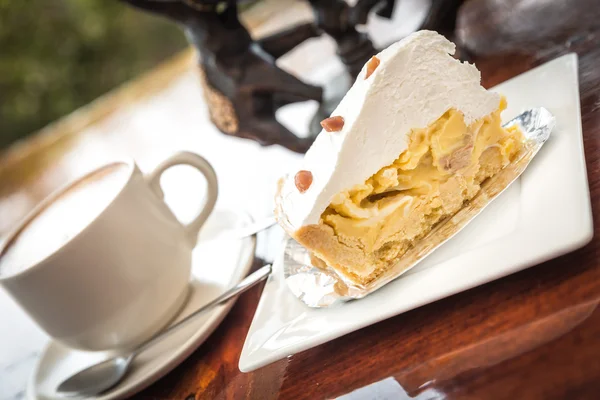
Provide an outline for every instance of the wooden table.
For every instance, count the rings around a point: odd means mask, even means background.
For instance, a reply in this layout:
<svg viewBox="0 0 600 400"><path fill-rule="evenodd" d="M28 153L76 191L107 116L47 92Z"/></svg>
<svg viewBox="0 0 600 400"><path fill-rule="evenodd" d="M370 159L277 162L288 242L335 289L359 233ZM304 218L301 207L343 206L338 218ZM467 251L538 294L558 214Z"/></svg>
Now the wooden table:
<svg viewBox="0 0 600 400"><path fill-rule="evenodd" d="M141 399L266 399L279 398L310 399L338 397L360 389L355 398L373 398L376 391L391 388L406 398L429 399L600 399L600 272L599 261L600 241L597 234L593 241L582 249L543 264L390 319L247 374L238 371L237 361L263 287L258 287L241 296L222 324L196 352L169 374L134 397ZM190 52L47 128L36 136L4 153L0 167L0 236L39 200L63 182L118 156L133 156L145 171L175 150L188 149L203 154L215 165L222 187L219 207L239 207L243 195L243 206L256 217L269 213L276 178L284 169L292 168L299 158L277 147L263 149L252 143L223 136L208 124ZM557 56L574 50L580 57L580 85L584 140L596 233L600 223L600 29L600 8L595 0L527 2L505 6L499 1L468 1L459 20L458 37L481 70L485 87L492 86ZM23 385L46 338L18 309L14 303L0 291L0 400L23 397ZM258 255L268 260L273 251L263 244ZM286 10L292 19L304 14ZM300 55L288 62L293 68Z"/></svg>

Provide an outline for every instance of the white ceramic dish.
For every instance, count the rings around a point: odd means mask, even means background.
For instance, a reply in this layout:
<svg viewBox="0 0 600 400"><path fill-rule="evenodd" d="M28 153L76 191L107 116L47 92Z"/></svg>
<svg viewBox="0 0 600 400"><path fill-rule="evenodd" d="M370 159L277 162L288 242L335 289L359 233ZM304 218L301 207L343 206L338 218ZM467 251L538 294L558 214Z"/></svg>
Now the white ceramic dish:
<svg viewBox="0 0 600 400"><path fill-rule="evenodd" d="M244 278L248 273L252 264L255 247L255 238L246 238L242 240L225 239L206 242L206 240L222 231L247 224L251 221L247 214L237 212L215 210L201 231L199 243L193 252L191 290L186 305L177 318L182 318L207 303ZM105 400L128 397L148 386L166 374L186 358L207 339L224 318L235 302L232 300L177 331L160 343L143 352L135 359L133 368L121 384L109 391L92 399ZM73 373L107 357L107 353L93 353L76 351L51 341L41 354L27 388L27 399L63 399L55 394L55 389L62 380Z"/></svg>
<svg viewBox="0 0 600 400"><path fill-rule="evenodd" d="M240 357L239 366L241 371L248 372L290 355L303 351L351 332L431 302L505 276L579 248L591 240L593 233L592 218L582 138L577 60L576 54L568 54L492 88L507 97L509 105L503 116L506 122L528 108L544 106L555 115L557 124L548 141L522 176L462 231L416 267L392 283L363 299L327 309L310 309L293 296L284 283L280 256L274 265L275 271L266 284Z"/></svg>

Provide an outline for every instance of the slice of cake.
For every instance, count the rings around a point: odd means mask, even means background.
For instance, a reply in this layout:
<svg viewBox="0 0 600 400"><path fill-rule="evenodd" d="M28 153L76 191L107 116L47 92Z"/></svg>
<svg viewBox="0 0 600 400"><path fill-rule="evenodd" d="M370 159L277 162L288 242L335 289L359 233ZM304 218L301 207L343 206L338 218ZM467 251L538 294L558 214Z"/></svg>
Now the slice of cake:
<svg viewBox="0 0 600 400"><path fill-rule="evenodd" d="M317 266L327 265L354 284L367 284L392 266L417 241L429 233L435 225L454 214L477 194L483 181L494 175L514 159L522 145L522 134L517 130L502 129L500 113L506 106L505 100L498 94L486 91L480 84L480 73L474 66L452 58L455 45L434 31L420 31L389 47L369 61L330 118L321 122L324 128L306 154L300 168L280 184L276 214L280 223L292 237L313 253Z"/></svg>

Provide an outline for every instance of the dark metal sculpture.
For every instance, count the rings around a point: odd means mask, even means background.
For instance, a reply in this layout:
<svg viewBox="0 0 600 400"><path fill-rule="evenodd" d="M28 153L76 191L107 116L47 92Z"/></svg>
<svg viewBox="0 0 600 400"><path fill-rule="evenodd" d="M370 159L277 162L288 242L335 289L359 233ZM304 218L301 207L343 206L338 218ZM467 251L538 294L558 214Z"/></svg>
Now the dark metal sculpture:
<svg viewBox="0 0 600 400"><path fill-rule="evenodd" d="M211 2L133 0L125 0L130 4L173 19L184 26L190 40L200 52L201 78L212 122L225 134L253 139L264 145L280 144L294 151L303 152L310 146L311 140L297 137L275 119L275 112L280 106L299 101L311 100L322 101L322 88L304 83L275 65L275 60L303 41L318 34L311 23L298 26L255 43L247 30L239 21L236 2L230 2L223 7Z"/></svg>
<svg viewBox="0 0 600 400"><path fill-rule="evenodd" d="M367 60L377 52L367 34L358 31L355 26L366 23L369 13L374 11L381 16L391 18L396 0L358 0L353 7L343 0L307 0L313 8L315 18L314 22L295 26L271 36L254 41L239 19L237 1L195 0L122 0L132 5L174 20L184 26L189 39L200 52L200 75L211 119L217 128L226 134L255 140L264 145L278 144L297 152L305 152L320 129L319 121L330 114L348 88L347 84L337 87L335 93L328 99L323 99L323 89L303 82L275 65L275 61L301 43L308 39L325 33L333 38L337 45L337 54L345 65L350 81L355 78ZM316 100L321 105L310 126L311 135L300 139L275 119L276 110L285 105L306 100ZM450 18L454 24L455 15L446 16L446 10L452 9L452 4L460 4L459 0L433 0L433 7L426 22L428 29L435 29L436 25L442 26Z"/></svg>

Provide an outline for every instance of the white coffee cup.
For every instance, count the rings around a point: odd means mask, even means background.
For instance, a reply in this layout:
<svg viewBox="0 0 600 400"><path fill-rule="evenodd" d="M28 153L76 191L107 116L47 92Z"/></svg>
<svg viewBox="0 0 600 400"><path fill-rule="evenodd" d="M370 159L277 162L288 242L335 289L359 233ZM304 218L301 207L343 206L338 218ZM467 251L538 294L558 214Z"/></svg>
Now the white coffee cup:
<svg viewBox="0 0 600 400"><path fill-rule="evenodd" d="M7 239L0 251L0 284L44 331L66 346L84 350L124 349L140 343L157 332L173 318L186 300L190 278L191 256L199 231L215 205L218 189L215 172L205 159L193 153L183 152L174 155L158 166L151 174L144 176L133 161L114 163L94 171L54 193L33 210ZM164 202L159 180L162 173L170 166L187 164L199 170L207 180L207 191L203 208L191 223L182 225Z"/></svg>

